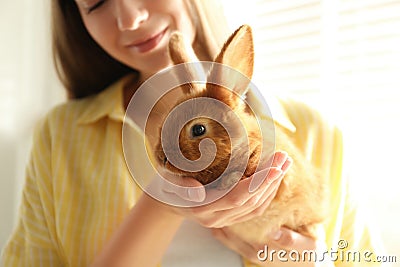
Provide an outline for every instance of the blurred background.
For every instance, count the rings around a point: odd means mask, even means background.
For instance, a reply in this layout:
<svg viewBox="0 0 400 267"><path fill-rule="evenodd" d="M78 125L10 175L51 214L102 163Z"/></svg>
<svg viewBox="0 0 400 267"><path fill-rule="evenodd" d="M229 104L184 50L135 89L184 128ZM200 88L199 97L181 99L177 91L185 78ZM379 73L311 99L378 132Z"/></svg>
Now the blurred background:
<svg viewBox="0 0 400 267"><path fill-rule="evenodd" d="M64 93L56 78L53 68L51 58L49 31L49 7L46 0L33 1L29 0L7 1L1 0L0 5L0 250L4 247L15 223L24 177L25 167L30 149L33 128L38 119L53 106L64 99Z"/></svg>
<svg viewBox="0 0 400 267"><path fill-rule="evenodd" d="M400 94L400 0L255 0L251 1L221 0L232 29L244 23L250 24L254 29L256 64L255 82L259 89L271 93L300 99L319 109L342 128L345 137L347 158L351 180L351 190L362 206L374 226L380 231L388 255L395 255L400 263L400 175L398 170L400 146ZM49 6L46 0L0 1L0 191L0 249L2 249L13 228L15 221L24 178L24 171L31 144L31 136L34 125L48 110L65 99L64 92L56 77L52 64L49 31Z"/></svg>
<svg viewBox="0 0 400 267"><path fill-rule="evenodd" d="M400 266L400 175L399 171L400 135L400 60L400 0L292 0L288 1L270 0L246 1L245 9L241 0L223 0L224 10L233 29L245 22L254 27L256 72L254 76L255 83L261 91L265 90L271 93L301 100L315 107L341 128L344 134L346 162L351 182L351 194L357 199L367 218L380 233L388 255L397 255L397 263L392 266Z"/></svg>

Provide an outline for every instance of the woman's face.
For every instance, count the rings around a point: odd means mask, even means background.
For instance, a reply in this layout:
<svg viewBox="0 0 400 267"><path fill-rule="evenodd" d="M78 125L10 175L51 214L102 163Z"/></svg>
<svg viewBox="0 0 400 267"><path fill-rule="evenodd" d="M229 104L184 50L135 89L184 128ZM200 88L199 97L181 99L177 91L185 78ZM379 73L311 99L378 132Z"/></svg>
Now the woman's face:
<svg viewBox="0 0 400 267"><path fill-rule="evenodd" d="M174 31L181 31L192 43L195 36L195 29L191 18L187 10L183 0L75 0L79 8L84 23L88 31L92 37L106 52L119 61L139 71L143 77L141 78L147 78L155 73L171 64L167 52L167 47L170 34Z"/></svg>

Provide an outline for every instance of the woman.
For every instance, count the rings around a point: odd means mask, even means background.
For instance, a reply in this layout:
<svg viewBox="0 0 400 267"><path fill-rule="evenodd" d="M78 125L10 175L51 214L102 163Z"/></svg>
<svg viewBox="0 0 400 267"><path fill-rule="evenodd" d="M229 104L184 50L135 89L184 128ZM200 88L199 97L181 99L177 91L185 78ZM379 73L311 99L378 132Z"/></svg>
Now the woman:
<svg viewBox="0 0 400 267"><path fill-rule="evenodd" d="M291 159L284 153L277 153L272 168L262 185L253 193L248 192L250 179L243 180L225 197L204 207L186 209L168 206L142 193L132 180L123 157L121 134L124 112L131 97L139 86L152 75L171 64L167 55L166 44L172 31L180 31L190 40L199 60L212 60L229 34L228 28L221 18L216 1L152 0L131 1L123 0L52 0L54 57L58 72L71 100L51 111L38 128L27 172L18 225L3 253L4 266L158 266L187 266L191 262L197 266L242 266L242 256L246 266L294 266L293 262L260 260L260 252L267 244L247 244L228 231L224 226L252 218L268 207L285 172L290 166ZM342 173L342 148L340 132L326 123L310 109L297 103L284 102L276 104L279 115L277 121L288 128L309 159L331 177L335 211L321 235L325 247L333 246L339 239L345 239L357 249L373 249L368 229L358 225L357 229L363 231L361 236L355 235L356 214L347 199ZM303 250L320 248L320 243L284 228L266 238L270 250ZM181 185L197 187L192 190L165 191L193 201L202 201L205 193L194 179L186 179ZM315 266L315 262L301 263L297 266Z"/></svg>

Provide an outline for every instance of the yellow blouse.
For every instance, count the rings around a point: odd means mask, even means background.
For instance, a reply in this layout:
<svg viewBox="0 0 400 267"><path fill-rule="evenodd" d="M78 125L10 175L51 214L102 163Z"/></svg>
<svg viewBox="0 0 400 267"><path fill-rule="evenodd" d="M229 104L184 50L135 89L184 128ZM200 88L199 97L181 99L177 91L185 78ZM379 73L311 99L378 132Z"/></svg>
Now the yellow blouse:
<svg viewBox="0 0 400 267"><path fill-rule="evenodd" d="M30 160L26 170L26 177L20 209L18 223L8 243L2 252L1 260L4 266L69 266L73 267L88 266L92 260L133 205L141 192L129 173L122 151L122 128L124 116L123 99L123 78L99 94L80 100L69 101L53 109L40 124L35 133ZM349 244L348 249L378 253L369 230L348 197L343 172L343 147L341 134L338 129L327 123L314 111L302 104L293 101L285 100L272 109L275 120L291 131L298 145L311 161L331 177L332 202L336 205L331 218L325 226L327 247L336 251L339 240L346 240ZM356 266L353 262L344 262L337 260L335 266ZM246 267L256 266L244 260ZM366 262L361 262L359 266L366 266Z"/></svg>

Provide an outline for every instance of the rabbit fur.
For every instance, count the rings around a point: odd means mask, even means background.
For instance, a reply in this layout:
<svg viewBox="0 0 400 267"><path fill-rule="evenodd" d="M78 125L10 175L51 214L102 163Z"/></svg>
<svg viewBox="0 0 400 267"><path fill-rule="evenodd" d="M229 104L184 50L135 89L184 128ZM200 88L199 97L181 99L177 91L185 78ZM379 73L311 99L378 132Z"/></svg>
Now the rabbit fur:
<svg viewBox="0 0 400 267"><path fill-rule="evenodd" d="M175 174L182 176L193 177L205 185L211 183L223 173L230 159L232 162L248 159L244 173L239 177L244 179L253 175L257 168L259 162L265 162L271 153L262 154L262 146L274 146L273 142L262 140L262 134L256 117L241 96L245 96L248 90L249 83L234 84L238 80L232 76L230 90L215 84L207 83L203 86L192 84L184 84L175 91L165 97L153 110L152 122L161 125L166 118L166 114L179 104L189 99L204 97L214 99L222 102L229 106L240 120L247 133L243 138L229 138L228 131L221 125L236 123L229 114L222 112L214 104L203 105L199 108L212 112L214 120L204 117L195 118L184 125L180 132L178 141L181 152L186 158L193 161L199 159L201 155L199 148L200 141L206 138L211 138L215 145L217 153L213 162L204 170L196 172L188 172L176 167L170 163L161 144L161 129L152 136L154 158L159 168L163 168ZM285 129L275 123L275 151L286 151L293 160L292 165L281 182L275 197L262 215L251 220L228 226L235 233L246 241L261 244L265 244L267 234L284 226L312 238L317 239L317 226L325 221L328 210L327 202L328 194L325 180L311 165L293 143ZM252 31L249 25L243 25L231 35L214 61L235 69L250 79L252 78L253 70L254 53ZM194 53L190 45L186 44L182 34L174 33L171 37L169 44L169 52L174 65L193 61ZM228 175L222 177L216 188L226 188L237 182L237 178ZM200 131L206 129L202 136L193 136L193 131L195 124ZM222 72L211 70L208 75L224 76ZM190 116L190 114L178 114L174 116ZM232 151L236 151L236 158L232 158ZM239 151L246 146L247 153ZM240 128L233 125L233 129ZM248 147L243 142L248 142ZM172 136L166 138L177 138Z"/></svg>

